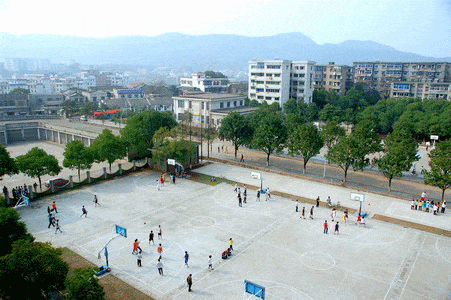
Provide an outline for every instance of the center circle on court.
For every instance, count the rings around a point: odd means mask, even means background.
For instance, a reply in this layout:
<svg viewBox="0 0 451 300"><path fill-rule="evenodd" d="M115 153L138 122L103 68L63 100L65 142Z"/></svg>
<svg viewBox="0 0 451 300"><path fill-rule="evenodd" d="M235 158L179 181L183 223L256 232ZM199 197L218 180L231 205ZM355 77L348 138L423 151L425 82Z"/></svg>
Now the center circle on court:
<svg viewBox="0 0 451 300"><path fill-rule="evenodd" d="M301 262L306 266L312 269L320 271L328 270L334 267L336 263L334 259L331 255L323 253L317 252L315 252L311 251L313 252L308 252L304 253L301 257Z"/></svg>
<svg viewBox="0 0 451 300"><path fill-rule="evenodd" d="M191 219L190 219L189 223L192 227L197 228L204 228L213 226L216 224L216 220L210 217L204 216L197 216Z"/></svg>

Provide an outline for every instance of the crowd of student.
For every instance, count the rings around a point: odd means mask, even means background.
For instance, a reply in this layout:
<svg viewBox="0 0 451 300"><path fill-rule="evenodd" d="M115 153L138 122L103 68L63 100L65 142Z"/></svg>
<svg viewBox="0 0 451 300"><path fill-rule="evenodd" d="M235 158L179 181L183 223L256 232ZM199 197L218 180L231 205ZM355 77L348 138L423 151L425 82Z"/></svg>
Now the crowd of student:
<svg viewBox="0 0 451 300"><path fill-rule="evenodd" d="M439 200L435 202L431 200L426 199L427 193L423 192L419 200L414 197L411 201L411 209L420 211L433 213L435 215L439 215L440 213L444 214L446 209L446 200L444 200L441 204Z"/></svg>

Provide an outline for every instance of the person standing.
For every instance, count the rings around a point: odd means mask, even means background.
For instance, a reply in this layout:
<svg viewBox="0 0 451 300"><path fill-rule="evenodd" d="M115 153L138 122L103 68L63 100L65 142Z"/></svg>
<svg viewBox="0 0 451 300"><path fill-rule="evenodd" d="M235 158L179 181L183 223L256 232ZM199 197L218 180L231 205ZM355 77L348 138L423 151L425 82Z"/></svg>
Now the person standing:
<svg viewBox="0 0 451 300"><path fill-rule="evenodd" d="M189 276L187 278L188 292L191 292L192 291L191 286L192 288L192 274L189 274Z"/></svg>
<svg viewBox="0 0 451 300"><path fill-rule="evenodd" d="M302 212L302 218L305 219L305 207L303 207Z"/></svg>
<svg viewBox="0 0 451 300"><path fill-rule="evenodd" d="M238 199L239 207L242 207L242 199L240 194L238 194Z"/></svg>
<svg viewBox="0 0 451 300"><path fill-rule="evenodd" d="M137 263L138 267L142 267L142 251L140 250L137 255Z"/></svg>
<svg viewBox="0 0 451 300"><path fill-rule="evenodd" d="M256 201L260 201L260 190L257 191L257 196Z"/></svg>
<svg viewBox="0 0 451 300"><path fill-rule="evenodd" d="M298 202L296 203L296 207L295 211L298 212Z"/></svg>
<svg viewBox="0 0 451 300"><path fill-rule="evenodd" d="M158 254L159 253L161 259L163 250L161 243L160 243L157 249Z"/></svg>
<svg viewBox="0 0 451 300"><path fill-rule="evenodd" d="M323 233L326 234L328 233L328 225L327 220L325 220L324 225L324 229Z"/></svg>
<svg viewBox="0 0 451 300"><path fill-rule="evenodd" d="M335 234L339 235L339 222L337 221L335 225L334 235Z"/></svg>
<svg viewBox="0 0 451 300"><path fill-rule="evenodd" d="M333 223L335 221L336 213L336 212L335 208L332 208L331 215L330 213L332 220Z"/></svg>
<svg viewBox="0 0 451 300"><path fill-rule="evenodd" d="M441 208L441 213L445 213L446 205L446 200L443 200Z"/></svg>
<svg viewBox="0 0 451 300"><path fill-rule="evenodd" d="M319 195L316 199L316 207L319 207L320 205L320 199Z"/></svg>
<svg viewBox="0 0 451 300"><path fill-rule="evenodd" d="M233 247L233 242L232 238L230 238L229 243L230 246L229 247L230 250L234 250Z"/></svg>
<svg viewBox="0 0 451 300"><path fill-rule="evenodd" d="M161 188L161 184L160 180L157 180L157 189L159 192Z"/></svg>
<svg viewBox="0 0 451 300"><path fill-rule="evenodd" d="M97 195L94 195L94 199L93 202L95 203L95 207L98 206L100 206L100 204L99 204Z"/></svg>
<svg viewBox="0 0 451 300"><path fill-rule="evenodd" d="M59 224L59 219L56 220L56 224L55 235L59 229L60 233L62 233L62 231Z"/></svg>
<svg viewBox="0 0 451 300"><path fill-rule="evenodd" d="M82 215L79 217L83 217L83 215L86 219L88 211L86 209L83 205L82 207Z"/></svg>
<svg viewBox="0 0 451 300"><path fill-rule="evenodd" d="M313 219L313 214L314 206L312 206L310 210L310 219Z"/></svg>
<svg viewBox="0 0 451 300"><path fill-rule="evenodd" d="M152 244L154 244L154 234L152 230L151 231L149 235L149 246L152 241Z"/></svg>
<svg viewBox="0 0 451 300"><path fill-rule="evenodd" d="M3 191L3 192L5 199L6 203L9 205L10 200L9 199L9 194L8 190L6 186L4 186Z"/></svg>
<svg viewBox="0 0 451 300"><path fill-rule="evenodd" d="M187 251L185 251L184 258L185 264L189 269L189 264L188 263L189 259L189 255Z"/></svg>
<svg viewBox="0 0 451 300"><path fill-rule="evenodd" d="M159 225L158 230L158 239L162 239L162 232L161 225Z"/></svg>
<svg viewBox="0 0 451 300"><path fill-rule="evenodd" d="M135 239L134 243L133 244L133 250L132 254L138 253L138 249L140 253L141 251L142 253L142 249L140 248L138 239Z"/></svg>
<svg viewBox="0 0 451 300"><path fill-rule="evenodd" d="M157 268L159 272L159 274L163 276L163 263L161 262L161 258L159 258L157 264Z"/></svg>
<svg viewBox="0 0 451 300"><path fill-rule="evenodd" d="M213 270L212 263L212 255L209 255L208 264L208 270Z"/></svg>
<svg viewBox="0 0 451 300"><path fill-rule="evenodd" d="M53 212L58 213L56 206L55 200L54 202L53 200L52 207L52 211L55 211Z"/></svg>

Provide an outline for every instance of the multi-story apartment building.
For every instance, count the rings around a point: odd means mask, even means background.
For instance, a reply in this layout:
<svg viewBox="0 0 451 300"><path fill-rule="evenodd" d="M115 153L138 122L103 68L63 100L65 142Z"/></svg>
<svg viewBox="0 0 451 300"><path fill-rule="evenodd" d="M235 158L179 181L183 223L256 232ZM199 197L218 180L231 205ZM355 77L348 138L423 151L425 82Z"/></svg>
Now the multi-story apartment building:
<svg viewBox="0 0 451 300"><path fill-rule="evenodd" d="M328 65L324 66L323 73L323 88L328 91L333 91L340 95L340 96L344 96L347 90L349 90L353 85L353 68L349 66L343 65L337 65L336 66L334 62L330 62Z"/></svg>
<svg viewBox="0 0 451 300"><path fill-rule="evenodd" d="M383 97L389 97L391 94L392 83L401 82L421 82L425 83L432 82L436 83L449 82L451 81L451 63L441 62L415 62L411 63L395 62L354 62L355 73L354 82L357 83L364 83L369 85L369 87L377 89Z"/></svg>
<svg viewBox="0 0 451 300"><path fill-rule="evenodd" d="M173 109L177 121L179 122L183 120L183 115L185 112L189 112L193 115L192 126L201 127L201 123L204 127L207 123L213 126L219 126L222 119L231 111L237 111L242 113L241 109L248 111L254 111L251 109L245 108L245 96L223 93L197 93L193 94L172 97L173 101Z"/></svg>
<svg viewBox="0 0 451 300"><path fill-rule="evenodd" d="M249 64L249 89L248 96L250 100L256 100L260 102L266 101L268 104L277 103L282 107L287 100L294 99L308 103L312 102L314 76L314 62L308 61L294 61L277 59L275 60L252 60Z"/></svg>
<svg viewBox="0 0 451 300"><path fill-rule="evenodd" d="M440 99L451 100L451 83L419 82L402 82L391 83L390 97L419 97L423 99Z"/></svg>
<svg viewBox="0 0 451 300"><path fill-rule="evenodd" d="M210 93L224 93L228 92L229 86L229 78L207 78L203 72L198 73L194 73L191 78L180 78L179 82L181 87L187 87L196 88L203 92Z"/></svg>

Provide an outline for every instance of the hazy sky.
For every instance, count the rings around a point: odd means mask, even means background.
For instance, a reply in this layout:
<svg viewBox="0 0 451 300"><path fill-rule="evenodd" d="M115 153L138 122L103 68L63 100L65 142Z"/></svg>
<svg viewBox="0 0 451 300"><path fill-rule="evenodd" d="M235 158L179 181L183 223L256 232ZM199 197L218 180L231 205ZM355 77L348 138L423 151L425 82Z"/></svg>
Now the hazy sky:
<svg viewBox="0 0 451 300"><path fill-rule="evenodd" d="M216 33L255 36L264 36L290 32L302 32L319 44L328 43L337 43L347 40L371 40L392 46L397 49L435 57L451 56L451 0L237 0L217 1L213 0L175 1L142 1L130 0L126 1L84 0L71 1L51 0L0 0L0 31L18 34L41 33L99 37L119 35L142 35L153 36L168 32L178 32L195 35Z"/></svg>

